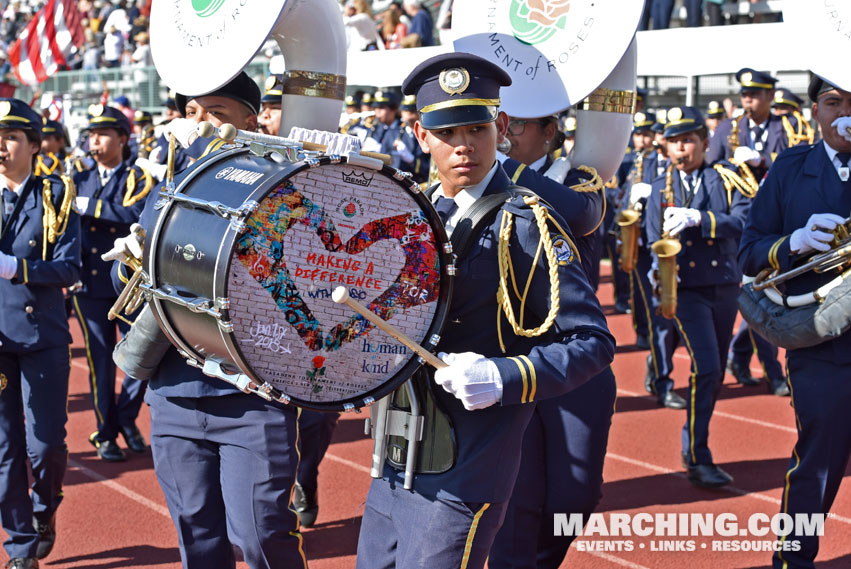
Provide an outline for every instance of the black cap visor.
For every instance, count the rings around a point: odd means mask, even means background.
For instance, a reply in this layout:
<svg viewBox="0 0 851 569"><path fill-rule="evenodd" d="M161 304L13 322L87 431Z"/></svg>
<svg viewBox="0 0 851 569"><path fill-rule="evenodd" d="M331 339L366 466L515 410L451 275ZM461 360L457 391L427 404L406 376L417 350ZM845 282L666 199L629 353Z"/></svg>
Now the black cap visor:
<svg viewBox="0 0 851 569"><path fill-rule="evenodd" d="M430 130L463 126L493 122L498 117L498 107L489 105L462 105L433 110L420 115L420 121L423 127Z"/></svg>

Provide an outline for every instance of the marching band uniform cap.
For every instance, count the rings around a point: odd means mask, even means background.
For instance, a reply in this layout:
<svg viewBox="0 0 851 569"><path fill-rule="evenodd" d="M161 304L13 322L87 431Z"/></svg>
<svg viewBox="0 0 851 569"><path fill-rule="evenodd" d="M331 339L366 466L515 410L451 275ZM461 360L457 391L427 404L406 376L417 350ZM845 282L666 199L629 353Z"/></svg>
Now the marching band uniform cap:
<svg viewBox="0 0 851 569"><path fill-rule="evenodd" d="M803 100L786 88L778 88L775 92L774 99L771 106L784 105L788 105L800 110Z"/></svg>
<svg viewBox="0 0 851 569"><path fill-rule="evenodd" d="M348 95L345 99L345 107L359 107L361 104L361 100L357 97L353 95Z"/></svg>
<svg viewBox="0 0 851 569"><path fill-rule="evenodd" d="M141 110L137 110L134 114L134 118L133 123L136 125L148 124L153 122L153 118L151 113Z"/></svg>
<svg viewBox="0 0 851 569"><path fill-rule="evenodd" d="M264 93L261 99L261 103L280 103L283 92L283 74L272 74L266 78L264 89Z"/></svg>
<svg viewBox="0 0 851 569"><path fill-rule="evenodd" d="M64 129L61 123L45 118L43 120L43 124L41 128L42 135L53 135L58 136L64 138Z"/></svg>
<svg viewBox="0 0 851 569"><path fill-rule="evenodd" d="M125 115L119 110L113 107L100 104L91 104L88 109L88 116L89 122L87 129L106 128L113 128L130 136L132 130L129 122Z"/></svg>
<svg viewBox="0 0 851 569"><path fill-rule="evenodd" d="M169 89L168 91L166 100L161 104L164 106L173 109L177 110L175 98L176 94L174 90Z"/></svg>
<svg viewBox="0 0 851 569"><path fill-rule="evenodd" d="M752 91L761 89L770 90L774 89L777 80L767 73L754 70L750 68L743 68L737 72L735 76L741 85L741 92Z"/></svg>
<svg viewBox="0 0 851 569"><path fill-rule="evenodd" d="M422 127L429 129L435 129L492 122L497 118L500 102L499 87L511 85L511 78L503 69L483 58L470 54L459 52L443 54L430 58L416 67L402 83L402 92L407 95L415 94Z"/></svg>
<svg viewBox="0 0 851 569"><path fill-rule="evenodd" d="M386 91L378 90L373 96L373 107L376 108L385 107L398 108L399 104L399 97L391 91Z"/></svg>
<svg viewBox="0 0 851 569"><path fill-rule="evenodd" d="M697 130L705 126L705 122L701 113L697 108L684 106L685 107L673 107L667 113L667 121L664 132L664 137L671 138L679 135Z"/></svg>
<svg viewBox="0 0 851 569"><path fill-rule="evenodd" d="M416 95L406 95L402 100L400 108L401 110L410 111L416 111Z"/></svg>
<svg viewBox="0 0 851 569"><path fill-rule="evenodd" d="M22 129L35 131L37 135L41 136L42 118L28 105L22 101L14 98L0 98L0 129Z"/></svg>
<svg viewBox="0 0 851 569"><path fill-rule="evenodd" d="M636 94L637 100L646 101L649 91L645 88L637 87L636 90Z"/></svg>
<svg viewBox="0 0 851 569"><path fill-rule="evenodd" d="M725 110L723 106L719 101L713 100L708 103L707 109L706 116L710 118L722 118L725 114Z"/></svg>
<svg viewBox="0 0 851 569"><path fill-rule="evenodd" d="M652 127L656 122L656 113L639 111L634 114L634 123L633 134L652 129Z"/></svg>
<svg viewBox="0 0 851 569"><path fill-rule="evenodd" d="M837 89L839 88L819 76L814 74L811 79L808 89L808 97L815 103L820 95L831 90Z"/></svg>
<svg viewBox="0 0 851 569"><path fill-rule="evenodd" d="M260 90L256 83L243 71L233 79L229 83L213 91L202 94L190 96L183 95L179 93L175 95L176 106L178 111L185 115L186 104L191 100L203 96L218 96L232 99L245 105L255 114L259 114L260 110L261 95Z"/></svg>
<svg viewBox="0 0 851 569"><path fill-rule="evenodd" d="M575 117L567 117L564 122L564 132L566 136L575 136L576 134L577 123Z"/></svg>
<svg viewBox="0 0 851 569"><path fill-rule="evenodd" d="M663 109L658 112L656 116L656 121L650 128L654 133L663 134L665 128L667 116L667 111Z"/></svg>
<svg viewBox="0 0 851 569"><path fill-rule="evenodd" d="M364 93L361 99L361 104L363 105L372 106L373 101L372 100L372 94L367 92L368 93Z"/></svg>

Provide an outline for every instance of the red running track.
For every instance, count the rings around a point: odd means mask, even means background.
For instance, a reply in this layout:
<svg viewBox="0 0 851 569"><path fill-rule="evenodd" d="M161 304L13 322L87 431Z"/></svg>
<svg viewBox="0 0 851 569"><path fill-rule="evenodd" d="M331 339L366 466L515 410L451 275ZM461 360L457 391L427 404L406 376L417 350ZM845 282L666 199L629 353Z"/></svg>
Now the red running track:
<svg viewBox="0 0 851 569"><path fill-rule="evenodd" d="M699 490L688 484L680 465L680 432L686 413L662 408L643 389L645 351L635 350L630 316L612 313L612 289L604 266L604 280L599 294L619 345L614 367L620 391L606 459L604 497L597 511L607 514L665 513L734 514L742 524L753 514L773 515L778 512L788 460L796 437L790 399L772 396L763 388L742 388L728 375L711 424L711 447L717 462L736 477L733 487L718 491ZM55 549L42 568L180 568L176 536L153 471L151 457L130 454L126 463L110 464L98 460L86 437L95 427L88 391L86 361L76 321L72 321L74 339L68 426L69 468L65 482L65 499L58 513L58 539ZM320 472L320 513L316 527L304 531L304 545L312 569L354 568L358 529L369 482L370 441L363 436L362 414L343 416ZM745 569L770 566L770 553L712 551L714 540L720 544L761 539L716 537L676 538L634 537L584 537L576 541L563 566L573 569L644 568L716 568ZM826 526L818 560L820 569L851 568L851 474L849 470ZM688 357L682 349L675 354L675 385L683 396L688 383ZM659 546L687 546L692 539L694 552L661 552ZM591 547L616 548L628 539L633 550L585 551ZM144 407L138 423L143 433L149 433L149 414ZM762 375L755 360L752 370L757 378ZM0 562L6 562L5 553L0 553Z"/></svg>

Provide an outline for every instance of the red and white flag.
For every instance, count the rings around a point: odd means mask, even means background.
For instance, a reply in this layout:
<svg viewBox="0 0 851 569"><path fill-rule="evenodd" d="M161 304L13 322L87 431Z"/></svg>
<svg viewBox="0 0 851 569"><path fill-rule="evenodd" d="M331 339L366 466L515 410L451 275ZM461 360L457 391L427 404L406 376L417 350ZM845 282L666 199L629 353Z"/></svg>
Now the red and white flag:
<svg viewBox="0 0 851 569"><path fill-rule="evenodd" d="M46 4L33 18L19 37L9 52L9 60L19 80L23 83L33 85L44 81L62 66L66 65L66 60L74 46L81 47L85 38L81 22L81 17L76 0L48 0Z"/></svg>

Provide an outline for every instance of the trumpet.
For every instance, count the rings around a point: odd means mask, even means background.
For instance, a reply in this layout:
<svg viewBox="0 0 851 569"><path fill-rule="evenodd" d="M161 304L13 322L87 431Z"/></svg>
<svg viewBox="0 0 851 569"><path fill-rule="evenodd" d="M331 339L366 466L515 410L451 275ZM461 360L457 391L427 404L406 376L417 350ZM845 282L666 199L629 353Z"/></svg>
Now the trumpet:
<svg viewBox="0 0 851 569"><path fill-rule="evenodd" d="M674 237L663 231L661 235L661 239L653 243L651 247L652 252L656 254L658 261L658 294L660 301L658 311L664 318L671 319L676 315L677 307L677 287L678 269L676 257L683 248L678 238ZM661 197L660 220L660 228L664 223L664 214L667 208L675 206L673 191L673 176L674 164L672 163L668 168L666 175L666 185Z"/></svg>

